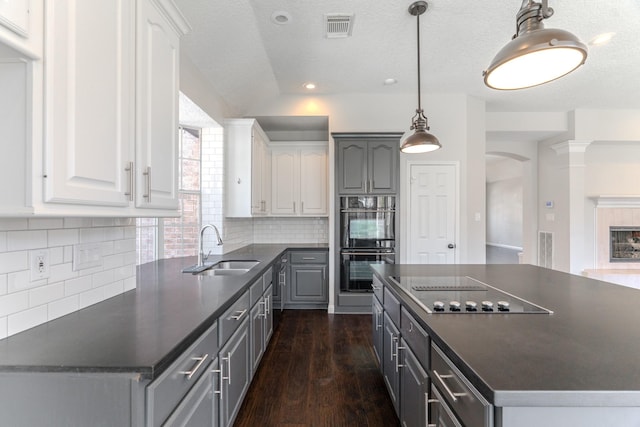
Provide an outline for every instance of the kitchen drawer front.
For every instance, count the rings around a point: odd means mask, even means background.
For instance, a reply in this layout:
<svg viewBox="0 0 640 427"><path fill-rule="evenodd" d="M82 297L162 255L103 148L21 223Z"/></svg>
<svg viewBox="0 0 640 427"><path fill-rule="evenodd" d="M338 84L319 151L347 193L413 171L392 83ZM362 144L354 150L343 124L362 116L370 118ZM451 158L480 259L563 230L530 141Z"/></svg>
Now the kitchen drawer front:
<svg viewBox="0 0 640 427"><path fill-rule="evenodd" d="M290 256L292 264L327 264L328 260L328 253L324 251L315 252L311 251L301 251L297 252L291 252Z"/></svg>
<svg viewBox="0 0 640 427"><path fill-rule="evenodd" d="M212 372L208 369L206 373L201 377L165 423L163 426L177 426L190 427L212 425L213 406L212 385Z"/></svg>
<svg viewBox="0 0 640 427"><path fill-rule="evenodd" d="M373 292L378 299L382 304L383 300L383 295L384 293L383 288L384 290L383 284L380 279L376 276L374 274L373 279L372 286Z"/></svg>
<svg viewBox="0 0 640 427"><path fill-rule="evenodd" d="M147 388L147 426L161 426L174 409L203 374L207 372L207 367L216 356L218 351L218 324L214 323L208 330L155 380Z"/></svg>
<svg viewBox="0 0 640 427"><path fill-rule="evenodd" d="M384 287L384 294L383 305L389 316L394 323L398 326L400 325L400 305L399 301L396 296L392 294L388 287Z"/></svg>
<svg viewBox="0 0 640 427"><path fill-rule="evenodd" d="M267 289L272 283L273 279L273 267L269 267L267 271L263 274L263 289Z"/></svg>
<svg viewBox="0 0 640 427"><path fill-rule="evenodd" d="M431 366L430 377L433 383L440 392L446 403L462 422L462 424L468 427L483 427L492 425L492 407L480 394L435 344L431 345Z"/></svg>
<svg viewBox="0 0 640 427"><path fill-rule="evenodd" d="M429 337L425 330L420 326L409 312L403 307L401 307L401 319L400 326L401 334L424 369L428 371L429 365L429 353L430 349L429 344Z"/></svg>
<svg viewBox="0 0 640 427"><path fill-rule="evenodd" d="M249 316L250 302L250 292L245 292L219 319L219 344L223 346L235 331L241 324L243 320Z"/></svg>
<svg viewBox="0 0 640 427"><path fill-rule="evenodd" d="M258 301L261 297L263 293L264 290L263 285L263 278L261 277L252 284L250 288L250 307L253 307Z"/></svg>

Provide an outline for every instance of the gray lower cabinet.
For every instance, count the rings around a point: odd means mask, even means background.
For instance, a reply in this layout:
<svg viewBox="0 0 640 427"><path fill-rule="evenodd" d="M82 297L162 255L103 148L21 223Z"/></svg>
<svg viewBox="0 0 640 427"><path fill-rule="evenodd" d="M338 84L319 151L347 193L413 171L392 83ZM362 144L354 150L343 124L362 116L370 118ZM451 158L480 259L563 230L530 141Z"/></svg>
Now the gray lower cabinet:
<svg viewBox="0 0 640 427"><path fill-rule="evenodd" d="M405 427L420 426L428 425L429 389L429 378L427 374L405 340L401 339L401 343L399 348L401 364L400 377L400 394L401 398L400 413L400 417L401 425Z"/></svg>
<svg viewBox="0 0 640 427"><path fill-rule="evenodd" d="M328 253L324 251L291 251L289 255L290 261L289 274L285 286L289 288L286 295L285 308L326 308L328 301L328 283L327 279L328 261Z"/></svg>
<svg viewBox="0 0 640 427"><path fill-rule="evenodd" d="M249 324L248 315L245 318L229 340L219 352L221 383L221 391L219 403L220 421L220 426L225 427L231 426L239 410L250 383L250 351Z"/></svg>
<svg viewBox="0 0 640 427"><path fill-rule="evenodd" d="M213 373L209 369L208 372L204 373L188 394L163 425L175 427L200 427L213 425L214 406L212 392L212 379Z"/></svg>
<svg viewBox="0 0 640 427"><path fill-rule="evenodd" d="M382 359L384 336L383 313L383 309L382 305L378 300L378 299L374 294L372 305L372 322L373 344L373 348L375 356L379 366L382 366Z"/></svg>
<svg viewBox="0 0 640 427"><path fill-rule="evenodd" d="M255 374L266 349L269 341L273 333L273 315L271 308L272 287L270 284L268 288L256 303L251 310L250 320L251 362L251 378Z"/></svg>
<svg viewBox="0 0 640 427"><path fill-rule="evenodd" d="M383 323L384 327L383 363L382 362L383 377L396 412L399 416L400 402L400 386L399 363L397 358L397 354L399 343L399 331L387 313L383 314L384 319Z"/></svg>

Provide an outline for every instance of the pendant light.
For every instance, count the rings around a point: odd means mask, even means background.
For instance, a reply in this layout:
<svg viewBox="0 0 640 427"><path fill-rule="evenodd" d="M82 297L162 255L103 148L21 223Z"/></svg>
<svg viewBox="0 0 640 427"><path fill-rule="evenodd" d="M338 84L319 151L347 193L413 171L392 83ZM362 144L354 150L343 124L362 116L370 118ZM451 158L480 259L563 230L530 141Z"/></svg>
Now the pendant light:
<svg viewBox="0 0 640 427"><path fill-rule="evenodd" d="M512 40L501 49L483 74L485 83L489 88L504 90L522 89L550 82L572 72L584 63L587 57L587 47L574 35L568 31L557 29L545 29L542 21L552 16L554 12L552 8L548 8L548 0L542 0L542 4L532 0L523 0L521 7L516 16L517 25L516 32Z"/></svg>
<svg viewBox="0 0 640 427"><path fill-rule="evenodd" d="M410 129L416 131L404 140L400 148L401 152L408 153L423 153L433 151L441 148L441 145L436 137L428 132L429 128L427 118L424 114L421 104L420 52L420 16L428 9L428 3L425 1L417 1L410 5L409 10L410 14L417 17L417 59L418 81L418 107L412 121Z"/></svg>

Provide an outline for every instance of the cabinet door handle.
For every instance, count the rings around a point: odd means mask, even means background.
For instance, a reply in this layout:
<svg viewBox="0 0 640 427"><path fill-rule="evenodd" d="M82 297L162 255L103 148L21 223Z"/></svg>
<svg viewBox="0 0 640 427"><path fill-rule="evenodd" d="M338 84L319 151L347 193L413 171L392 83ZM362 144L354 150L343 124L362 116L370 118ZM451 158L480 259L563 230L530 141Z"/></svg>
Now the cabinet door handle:
<svg viewBox="0 0 640 427"><path fill-rule="evenodd" d="M261 313L258 313L258 317L261 317L266 319L267 315L266 300L262 300L257 303L265 310Z"/></svg>
<svg viewBox="0 0 640 427"><path fill-rule="evenodd" d="M227 362L227 377L221 376L221 382L222 384L222 380L227 380L228 385L232 384L231 383L231 354L232 353L228 352L227 357L223 357L222 360ZM222 368L222 363L221 365L221 370Z"/></svg>
<svg viewBox="0 0 640 427"><path fill-rule="evenodd" d="M127 195L129 201L133 201L134 199L133 195L134 193L134 171L133 162L128 162L126 168L125 166L125 170L127 173L127 191L124 193L126 197Z"/></svg>
<svg viewBox="0 0 640 427"><path fill-rule="evenodd" d="M180 371L179 373L187 376L187 380L190 380L200 368L209 356L209 354L205 354L204 356L191 358L193 359L191 360L197 361L197 363L193 368L192 370L188 371Z"/></svg>
<svg viewBox="0 0 640 427"><path fill-rule="evenodd" d="M265 313L268 315L270 313L271 309L271 298L270 296L266 296L265 299Z"/></svg>
<svg viewBox="0 0 640 427"><path fill-rule="evenodd" d="M147 198L147 202L151 202L151 167L147 166L143 174L146 178L145 185L146 183L146 194L143 194L143 198Z"/></svg>
<svg viewBox="0 0 640 427"><path fill-rule="evenodd" d="M241 311L236 311L237 314L231 316L230 318L234 320L239 320L244 316L247 311L247 309L245 309Z"/></svg>
<svg viewBox="0 0 640 427"><path fill-rule="evenodd" d="M390 361L394 361L395 353L394 347L394 343L397 341L397 337L392 333L390 331L390 338L391 336L390 345Z"/></svg>
<svg viewBox="0 0 640 427"><path fill-rule="evenodd" d="M382 286L372 284L371 287L374 290L381 290L382 288Z"/></svg>
<svg viewBox="0 0 640 427"><path fill-rule="evenodd" d="M453 402L457 402L458 398L466 395L466 393L455 393L449 388L444 380L446 379L453 378L453 374L442 375L438 374L438 372L434 370L433 371L434 375L438 378L443 386L443 387L447 393L452 398Z"/></svg>
<svg viewBox="0 0 640 427"><path fill-rule="evenodd" d="M399 368L401 368L405 366L399 362L400 358L400 351L406 349L406 347L403 347L399 346L399 342L397 340L396 343L396 357L395 366L396 372L399 372Z"/></svg>
<svg viewBox="0 0 640 427"><path fill-rule="evenodd" d="M376 331L383 327L381 322L379 322L381 317L382 311L380 310L376 307Z"/></svg>
<svg viewBox="0 0 640 427"><path fill-rule="evenodd" d="M220 369L215 370L211 370L211 373L218 374L219 380L219 390L215 390L214 388L213 392L214 394L218 394L220 396L219 398L221 402L222 400L222 374L222 364L220 364Z"/></svg>
<svg viewBox="0 0 640 427"><path fill-rule="evenodd" d="M306 260L314 260L317 258L313 257L304 257L301 259Z"/></svg>

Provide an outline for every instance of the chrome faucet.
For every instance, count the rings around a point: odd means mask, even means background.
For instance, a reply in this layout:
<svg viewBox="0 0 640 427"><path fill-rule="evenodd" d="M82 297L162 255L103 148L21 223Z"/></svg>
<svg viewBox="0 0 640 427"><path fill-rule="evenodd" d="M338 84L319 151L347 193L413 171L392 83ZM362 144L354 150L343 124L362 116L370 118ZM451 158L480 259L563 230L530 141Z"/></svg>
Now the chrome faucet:
<svg viewBox="0 0 640 427"><path fill-rule="evenodd" d="M206 224L201 228L199 238L199 247L198 260L197 264L199 267L203 266L210 253L204 256L203 247L203 239L204 233L207 228L213 228L216 234L217 238L217 242L218 246L222 246L223 242L221 237L219 231L215 225L211 224Z"/></svg>

